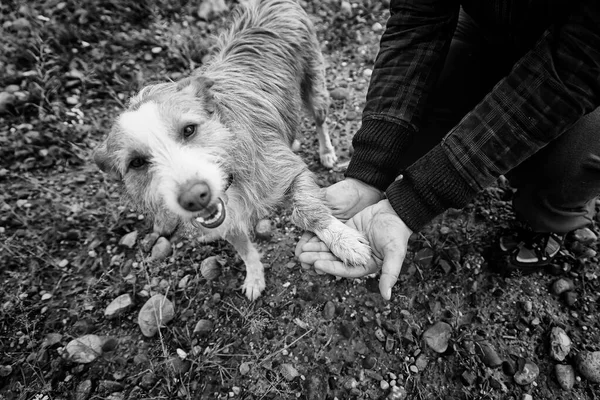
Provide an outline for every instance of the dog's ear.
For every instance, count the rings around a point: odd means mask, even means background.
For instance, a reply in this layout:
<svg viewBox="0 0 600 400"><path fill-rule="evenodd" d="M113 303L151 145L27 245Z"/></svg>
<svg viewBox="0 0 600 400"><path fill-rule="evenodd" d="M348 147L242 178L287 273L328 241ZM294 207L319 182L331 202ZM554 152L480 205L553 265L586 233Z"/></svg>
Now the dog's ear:
<svg viewBox="0 0 600 400"><path fill-rule="evenodd" d="M206 109L209 113L213 113L215 111L216 103L211 89L215 82L211 79L203 76L194 76L192 77L185 78L178 82L177 87L178 90L188 90L195 96L204 100Z"/></svg>
<svg viewBox="0 0 600 400"><path fill-rule="evenodd" d="M103 141L94 151L93 156L94 161L101 171L107 174L112 178L118 180L122 180L122 175L115 166L113 162L109 156L107 145L107 141Z"/></svg>

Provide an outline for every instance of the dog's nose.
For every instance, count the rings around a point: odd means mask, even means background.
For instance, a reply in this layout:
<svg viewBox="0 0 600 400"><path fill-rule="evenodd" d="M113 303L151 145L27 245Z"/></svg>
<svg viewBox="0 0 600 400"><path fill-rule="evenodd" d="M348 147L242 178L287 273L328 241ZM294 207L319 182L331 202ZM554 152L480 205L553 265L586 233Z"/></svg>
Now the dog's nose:
<svg viewBox="0 0 600 400"><path fill-rule="evenodd" d="M209 186L204 182L194 182L184 186L181 191L178 198L178 202L181 207L188 211L198 211L205 208L210 203L211 197L211 192Z"/></svg>

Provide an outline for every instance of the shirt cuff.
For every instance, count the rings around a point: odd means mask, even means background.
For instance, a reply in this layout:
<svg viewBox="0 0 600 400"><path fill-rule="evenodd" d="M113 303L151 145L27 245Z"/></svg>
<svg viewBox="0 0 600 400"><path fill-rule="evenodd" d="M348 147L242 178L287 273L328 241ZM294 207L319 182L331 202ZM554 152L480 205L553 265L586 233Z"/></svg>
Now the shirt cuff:
<svg viewBox="0 0 600 400"><path fill-rule="evenodd" d="M373 186L384 192L389 185L400 173L402 152L410 143L413 137L414 130L399 123L376 119L365 119L361 127L354 136L352 143L354 148L354 152L345 175L347 177L354 178Z"/></svg>
<svg viewBox="0 0 600 400"><path fill-rule="evenodd" d="M479 192L471 187L448 158L441 145L439 144L408 168L405 172L402 179L394 182L389 186L386 192L387 197L396 213L413 232L417 232L434 218L449 208L461 208L466 206Z"/></svg>

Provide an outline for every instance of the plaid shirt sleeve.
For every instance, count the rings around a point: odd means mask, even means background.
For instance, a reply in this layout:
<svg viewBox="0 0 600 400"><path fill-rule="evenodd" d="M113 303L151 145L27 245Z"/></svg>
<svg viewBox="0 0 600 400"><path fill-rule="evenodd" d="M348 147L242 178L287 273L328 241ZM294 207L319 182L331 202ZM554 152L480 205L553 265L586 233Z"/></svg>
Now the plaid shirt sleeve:
<svg viewBox="0 0 600 400"><path fill-rule="evenodd" d="M460 7L457 0L392 0L390 4L390 16L387 22L386 30L381 39L379 51L367 95L367 101L363 114L362 125L353 138L354 153L345 176L355 178L383 190L399 175L403 151L410 143L420 124L420 119L428 96L443 66L457 21Z"/></svg>
<svg viewBox="0 0 600 400"><path fill-rule="evenodd" d="M546 31L535 46L515 65L511 73L497 84L493 90L450 132L440 144L406 170L404 179L391 183L386 192L394 209L411 229L417 230L449 207L462 208L483 188L493 183L498 176L511 170L560 135L584 115L600 106L600 2L596 0L580 0L578 5L561 29Z"/></svg>

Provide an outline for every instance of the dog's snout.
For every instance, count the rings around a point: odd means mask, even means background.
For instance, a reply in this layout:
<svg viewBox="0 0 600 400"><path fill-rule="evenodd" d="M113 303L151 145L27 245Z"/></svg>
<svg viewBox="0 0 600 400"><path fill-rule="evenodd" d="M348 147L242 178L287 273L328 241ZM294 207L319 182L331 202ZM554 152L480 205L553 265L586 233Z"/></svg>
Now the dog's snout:
<svg viewBox="0 0 600 400"><path fill-rule="evenodd" d="M204 209L211 202L211 191L209 186L204 182L199 182L197 181L184 185L179 195L178 200L179 205L186 210L194 212Z"/></svg>

